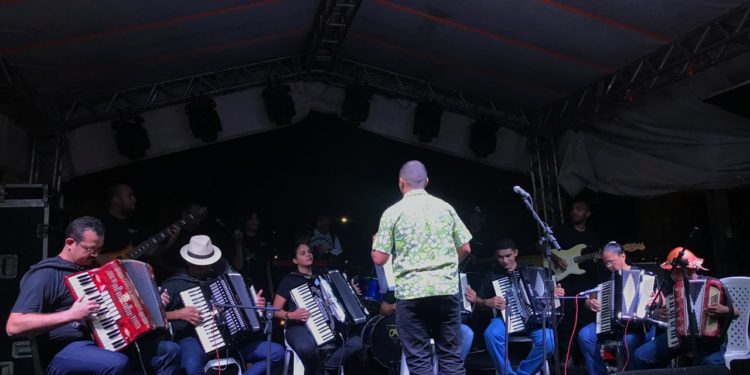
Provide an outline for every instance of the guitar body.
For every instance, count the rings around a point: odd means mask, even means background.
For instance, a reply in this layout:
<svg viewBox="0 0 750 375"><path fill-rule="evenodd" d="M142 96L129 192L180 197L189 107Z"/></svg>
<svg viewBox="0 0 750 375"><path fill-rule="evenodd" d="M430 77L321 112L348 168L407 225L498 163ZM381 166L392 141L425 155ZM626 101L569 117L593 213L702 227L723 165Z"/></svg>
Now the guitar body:
<svg viewBox="0 0 750 375"><path fill-rule="evenodd" d="M130 259L129 254L134 248L133 244L129 244L125 247L117 251L112 251L105 253L100 253L97 257L97 262L99 265L103 265L114 259Z"/></svg>
<svg viewBox="0 0 750 375"><path fill-rule="evenodd" d="M577 257L580 257L583 250L586 249L586 245L580 244L566 250L554 251L554 254L558 257L564 260L567 264L567 268L563 270L552 264L550 268L554 271L557 280L559 281L572 274L579 275L584 274L585 270L581 269Z"/></svg>

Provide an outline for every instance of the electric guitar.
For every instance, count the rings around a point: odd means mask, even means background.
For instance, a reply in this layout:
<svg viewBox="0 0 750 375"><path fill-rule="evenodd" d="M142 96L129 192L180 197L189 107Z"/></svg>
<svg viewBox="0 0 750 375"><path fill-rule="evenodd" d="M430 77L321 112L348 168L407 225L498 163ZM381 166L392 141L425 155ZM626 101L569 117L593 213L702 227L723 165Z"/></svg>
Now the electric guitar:
<svg viewBox="0 0 750 375"><path fill-rule="evenodd" d="M564 260L567 264L566 270L559 268L553 263L549 265L547 261L539 262L539 256L527 257L523 257L521 260L531 265L535 265L547 267L554 271L557 282L572 274L580 275L585 273L585 270L581 269L579 264L589 261L597 261L601 258L602 250L582 255L581 253L587 246L583 244L579 244L569 249L553 251L552 256ZM621 246L625 252L632 252L645 250L645 245L642 243L627 243Z"/></svg>
<svg viewBox="0 0 750 375"><path fill-rule="evenodd" d="M134 247L131 243L125 247L117 251L102 253L97 257L97 262L102 265L114 259L138 259L153 252L159 244L171 237L174 227L182 229L184 227L190 227L198 224L206 218L208 208L199 206L192 206L183 212L181 219Z"/></svg>

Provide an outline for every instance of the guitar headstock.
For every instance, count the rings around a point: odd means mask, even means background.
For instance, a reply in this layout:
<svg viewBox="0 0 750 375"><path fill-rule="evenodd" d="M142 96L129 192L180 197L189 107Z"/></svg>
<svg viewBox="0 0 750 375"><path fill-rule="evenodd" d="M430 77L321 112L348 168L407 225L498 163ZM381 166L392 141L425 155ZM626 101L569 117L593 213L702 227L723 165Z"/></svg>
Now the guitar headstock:
<svg viewBox="0 0 750 375"><path fill-rule="evenodd" d="M182 217L180 223L185 230L192 230L206 218L208 211L206 207L197 205L192 205L182 212Z"/></svg>
<svg viewBox="0 0 750 375"><path fill-rule="evenodd" d="M644 251L646 248L643 242L639 242L637 243L626 243L622 245L623 250L627 252Z"/></svg>

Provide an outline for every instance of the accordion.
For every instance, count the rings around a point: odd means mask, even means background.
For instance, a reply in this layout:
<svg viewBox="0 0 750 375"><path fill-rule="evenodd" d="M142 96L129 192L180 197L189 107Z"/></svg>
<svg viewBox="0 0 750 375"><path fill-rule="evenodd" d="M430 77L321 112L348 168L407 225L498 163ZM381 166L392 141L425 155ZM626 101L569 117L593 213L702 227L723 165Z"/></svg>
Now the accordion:
<svg viewBox="0 0 750 375"><path fill-rule="evenodd" d="M684 287L682 274L677 272L674 276L675 283L673 293L667 296L668 322L667 335L669 348L676 348L680 346L682 341L690 337L694 337L706 341L718 341L722 339L722 329L719 318L708 315L708 305L715 303L726 304L723 285L720 280L710 278L706 279L690 280L690 295L688 296ZM692 316L688 310L688 303L692 308Z"/></svg>
<svg viewBox="0 0 750 375"><path fill-rule="evenodd" d="M148 264L133 260L113 260L100 267L65 276L65 282L75 301L83 296L98 303L100 307L96 317L89 322L95 340L98 346L107 350L116 351L123 349L142 335L155 329L167 327L167 319L155 281L152 269Z"/></svg>
<svg viewBox="0 0 750 375"><path fill-rule="evenodd" d="M612 273L612 277L610 281L598 284L597 289L598 299L601 304L601 309L596 314L596 334L605 336L617 334L620 324L625 321L639 321L647 318L647 305L653 291L656 279L654 275L643 270L621 270Z"/></svg>
<svg viewBox="0 0 750 375"><path fill-rule="evenodd" d="M188 289L179 294L185 306L195 306L201 314L202 321L195 328L200 343L206 353L220 349L230 343L242 339L245 335L260 330L260 322L259 318L263 316L262 310L241 308L242 307L218 307L218 314L214 315L214 304L221 305L236 305L256 307L256 294L252 285L248 288L240 274L233 273L222 275L206 284Z"/></svg>
<svg viewBox="0 0 750 375"><path fill-rule="evenodd" d="M553 292L554 288L550 288L545 281L552 276L548 269L537 267L527 267L509 272L507 276L494 280L492 283L496 296L503 296L506 300L506 308L501 312L503 320L506 322L508 333L522 332L534 326L540 325L544 322L550 322L553 315L557 317L561 316L560 301L555 299L552 304Z"/></svg>
<svg viewBox="0 0 750 375"><path fill-rule="evenodd" d="M354 325L358 325L366 322L368 313L342 273L334 270L314 278L311 285L306 283L294 288L290 292L293 301L300 308L304 308L310 312L310 318L304 323L311 333L317 345L321 345L333 340L336 332L344 330Z"/></svg>
<svg viewBox="0 0 750 375"><path fill-rule="evenodd" d="M460 309L462 314L465 315L471 314L473 308L471 303L466 296L466 293L469 287L466 273L459 273L459 291L461 298L461 307Z"/></svg>

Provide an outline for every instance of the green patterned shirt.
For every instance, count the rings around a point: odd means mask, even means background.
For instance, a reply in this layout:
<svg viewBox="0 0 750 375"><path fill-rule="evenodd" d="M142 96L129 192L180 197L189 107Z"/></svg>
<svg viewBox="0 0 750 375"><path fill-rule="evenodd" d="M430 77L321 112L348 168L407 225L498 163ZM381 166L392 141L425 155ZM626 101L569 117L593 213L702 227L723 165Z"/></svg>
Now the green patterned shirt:
<svg viewBox="0 0 750 375"><path fill-rule="evenodd" d="M391 255L396 286L396 298L406 300L434 296L458 294L458 257L456 249L470 241L471 234L450 205L420 189L405 193L403 199L387 209L382 215L373 249Z"/></svg>

